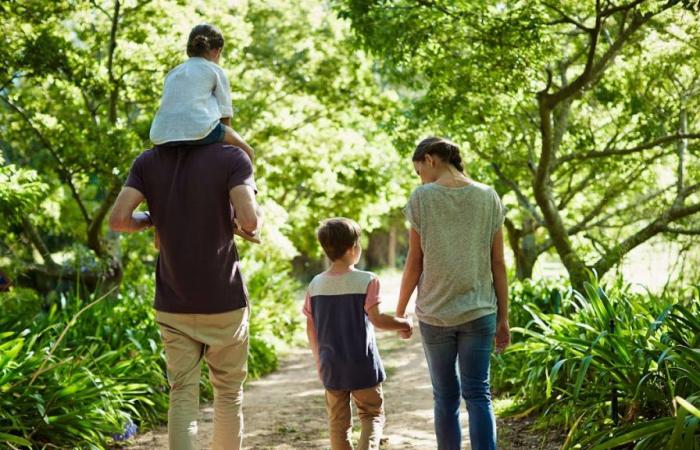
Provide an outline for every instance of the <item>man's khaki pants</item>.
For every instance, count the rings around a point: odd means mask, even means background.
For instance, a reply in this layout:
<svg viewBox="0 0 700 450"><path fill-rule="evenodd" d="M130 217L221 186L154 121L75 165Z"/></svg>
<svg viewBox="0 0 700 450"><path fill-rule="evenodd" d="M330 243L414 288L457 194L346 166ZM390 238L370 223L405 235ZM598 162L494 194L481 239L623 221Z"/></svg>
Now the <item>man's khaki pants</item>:
<svg viewBox="0 0 700 450"><path fill-rule="evenodd" d="M381 383L375 387L352 391L326 390L326 405L328 414L330 439L332 450L352 450L351 438L352 420L350 401L351 396L356 406L361 424L361 433L358 445L358 450L378 450L385 420L383 405L383 397Z"/></svg>
<svg viewBox="0 0 700 450"><path fill-rule="evenodd" d="M215 450L241 449L243 426L243 419L241 409L243 396L242 385L247 373L248 335L248 312L247 307L233 311L216 314L179 314L156 311L156 320L160 327L167 360L167 374L170 387L170 399L168 417L169 449L174 450L196 450L197 420L199 409L199 387L201 362L204 358L208 364L210 378L214 391L214 428L211 448Z"/></svg>

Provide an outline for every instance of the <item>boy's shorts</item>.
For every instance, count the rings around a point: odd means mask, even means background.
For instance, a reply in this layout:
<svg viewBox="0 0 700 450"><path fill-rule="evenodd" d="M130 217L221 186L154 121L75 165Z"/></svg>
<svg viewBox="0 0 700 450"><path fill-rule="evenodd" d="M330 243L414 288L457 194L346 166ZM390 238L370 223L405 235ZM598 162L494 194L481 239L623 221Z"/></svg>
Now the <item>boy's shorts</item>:
<svg viewBox="0 0 700 450"><path fill-rule="evenodd" d="M167 147L186 146L199 146L212 144L216 143L223 142L225 137L225 127L222 123L218 123L212 131L208 135L203 138L198 140L184 141L178 141L166 142L162 144L159 144L159 146Z"/></svg>

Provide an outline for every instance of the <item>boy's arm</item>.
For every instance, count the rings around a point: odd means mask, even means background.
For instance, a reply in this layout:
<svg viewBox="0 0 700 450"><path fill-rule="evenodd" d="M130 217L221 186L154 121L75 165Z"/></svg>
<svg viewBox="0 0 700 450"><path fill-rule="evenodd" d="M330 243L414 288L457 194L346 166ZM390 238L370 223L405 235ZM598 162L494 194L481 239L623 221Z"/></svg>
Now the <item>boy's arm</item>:
<svg viewBox="0 0 700 450"><path fill-rule="evenodd" d="M306 329L307 333L307 337L316 363L317 370L320 378L320 360L318 344L317 332L314 325L310 293L307 291L305 295L304 304L302 311L307 318L307 325Z"/></svg>
<svg viewBox="0 0 700 450"><path fill-rule="evenodd" d="M376 304L367 311L368 317L371 323L377 328L384 330L395 330L408 332L412 331L412 324L409 318L401 318L380 312L379 304Z"/></svg>
<svg viewBox="0 0 700 450"><path fill-rule="evenodd" d="M313 320L311 317L307 317L307 335L312 352L317 365L318 367L320 363L317 336Z"/></svg>

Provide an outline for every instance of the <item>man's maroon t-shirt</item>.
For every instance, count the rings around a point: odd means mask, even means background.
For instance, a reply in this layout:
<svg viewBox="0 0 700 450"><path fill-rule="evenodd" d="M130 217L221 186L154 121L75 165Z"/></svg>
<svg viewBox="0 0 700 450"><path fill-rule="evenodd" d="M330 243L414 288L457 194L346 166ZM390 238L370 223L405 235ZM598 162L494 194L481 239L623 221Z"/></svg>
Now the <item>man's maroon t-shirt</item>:
<svg viewBox="0 0 700 450"><path fill-rule="evenodd" d="M160 236L160 252L157 264L155 308L160 311L175 313L212 314L235 310L247 305L247 292L240 272L237 249L233 240L232 209L228 192L237 185L247 185L255 189L252 164L247 155L238 148L221 144L196 147L156 147L141 154L132 165L126 185L139 191L146 197L151 218Z"/></svg>

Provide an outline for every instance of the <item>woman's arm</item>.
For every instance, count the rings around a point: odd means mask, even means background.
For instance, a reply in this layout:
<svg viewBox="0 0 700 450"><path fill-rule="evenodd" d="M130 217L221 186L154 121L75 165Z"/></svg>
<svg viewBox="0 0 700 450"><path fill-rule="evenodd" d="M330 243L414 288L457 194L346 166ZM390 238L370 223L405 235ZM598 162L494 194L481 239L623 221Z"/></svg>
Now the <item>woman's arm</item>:
<svg viewBox="0 0 700 450"><path fill-rule="evenodd" d="M493 281L497 299L497 318L496 341L496 347L498 351L502 351L510 344L510 336L508 316L508 289L504 250L502 227L499 227L494 236L491 253L491 261Z"/></svg>
<svg viewBox="0 0 700 450"><path fill-rule="evenodd" d="M420 234L412 227L409 232L409 244L408 253L402 277L397 309L396 313L397 317L405 317L406 313L406 309L410 299L418 283L423 270L423 254L421 246Z"/></svg>

